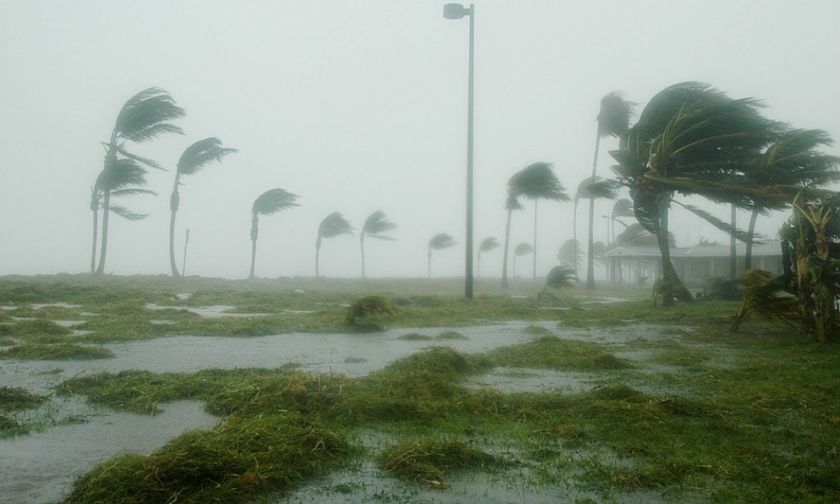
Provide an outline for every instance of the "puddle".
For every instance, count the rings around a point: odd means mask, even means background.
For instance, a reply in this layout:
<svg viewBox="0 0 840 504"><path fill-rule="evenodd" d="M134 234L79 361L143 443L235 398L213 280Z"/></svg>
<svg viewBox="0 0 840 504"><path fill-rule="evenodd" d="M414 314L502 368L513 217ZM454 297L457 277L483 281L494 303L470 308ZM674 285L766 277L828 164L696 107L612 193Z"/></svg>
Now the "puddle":
<svg viewBox="0 0 840 504"><path fill-rule="evenodd" d="M71 328L78 325L84 324L86 322L83 320L52 320L52 322L60 326L67 328Z"/></svg>
<svg viewBox="0 0 840 504"><path fill-rule="evenodd" d="M490 372L470 378L463 383L466 387L475 389L489 387L505 393L516 393L527 392L534 393L557 392L573 394L588 391L595 386L598 376L590 373L551 370L528 368L495 368Z"/></svg>
<svg viewBox="0 0 840 504"><path fill-rule="evenodd" d="M58 302L54 303L47 303L31 304L32 309L38 310L43 308L50 307L56 307L60 308L73 309L80 308L82 305L77 305L64 302Z"/></svg>
<svg viewBox="0 0 840 504"><path fill-rule="evenodd" d="M0 310L7 311L13 311L17 309L18 308L17 306L7 305L0 305Z"/></svg>
<svg viewBox="0 0 840 504"><path fill-rule="evenodd" d="M583 305L602 304L611 304L625 302L629 301L628 299L621 297L617 297L605 296L603 297L588 297L586 301L582 301L579 303Z"/></svg>
<svg viewBox="0 0 840 504"><path fill-rule="evenodd" d="M192 293L177 293L175 296L177 299L182 301L190 299L192 297Z"/></svg>
<svg viewBox="0 0 840 504"><path fill-rule="evenodd" d="M219 419L204 412L202 403L195 401L178 401L163 405L164 412L155 416L100 411L84 423L57 426L42 432L0 441L0 494L4 503L47 503L61 500L75 479L87 472L99 462L125 452L149 453L184 431L212 427Z"/></svg>
<svg viewBox="0 0 840 504"><path fill-rule="evenodd" d="M169 320L149 320L150 324L155 325L175 325L176 323L175 321Z"/></svg>
<svg viewBox="0 0 840 504"><path fill-rule="evenodd" d="M153 303L147 303L144 308L151 311L170 310L184 310L195 314L205 318L234 317L248 317L263 316L268 315L263 313L237 313L228 311L236 308L231 305L218 305L199 307L169 306L158 305Z"/></svg>

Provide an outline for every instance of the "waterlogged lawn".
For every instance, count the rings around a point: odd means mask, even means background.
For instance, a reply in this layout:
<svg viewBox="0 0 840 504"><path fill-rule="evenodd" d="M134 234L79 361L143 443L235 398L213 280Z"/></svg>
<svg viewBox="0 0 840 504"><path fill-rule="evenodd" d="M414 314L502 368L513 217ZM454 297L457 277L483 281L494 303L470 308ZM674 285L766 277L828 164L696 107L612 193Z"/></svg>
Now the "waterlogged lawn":
<svg viewBox="0 0 840 504"><path fill-rule="evenodd" d="M64 381L50 393L57 398L76 398L119 411L157 414L175 400L202 400L206 411L222 419L216 428L186 432L151 454L129 454L105 461L75 482L67 502L312 502L364 502L378 499L393 502L524 501L533 502L837 502L840 496L840 347L835 343L816 345L785 328L750 319L736 335L727 330L737 303L708 302L653 309L642 290L586 293L575 289L558 292L559 301L537 302L535 285L517 284L512 294L492 290L470 303L460 300L458 282L324 282L289 280L247 282L92 279L0 280L0 351L71 344L95 349L100 344L178 335L251 336L289 332L352 332L343 322L348 305L370 291L385 295L398 310L382 321L385 326L408 328L399 343L429 346L362 377L312 373L290 364L276 369L209 369L196 372L154 373L140 370L84 375ZM458 328L514 320L533 321L519 329L524 342L464 354L446 346L465 339ZM549 382L534 392L474 385L490 374ZM261 314L253 317L202 317L189 309L225 305L233 313ZM8 404L36 405L49 399L13 388ZM552 386L552 380L578 379L576 387ZM17 406L9 407L3 418L13 421ZM69 328L57 323L63 320L84 321ZM449 333L424 327L450 327Z"/></svg>

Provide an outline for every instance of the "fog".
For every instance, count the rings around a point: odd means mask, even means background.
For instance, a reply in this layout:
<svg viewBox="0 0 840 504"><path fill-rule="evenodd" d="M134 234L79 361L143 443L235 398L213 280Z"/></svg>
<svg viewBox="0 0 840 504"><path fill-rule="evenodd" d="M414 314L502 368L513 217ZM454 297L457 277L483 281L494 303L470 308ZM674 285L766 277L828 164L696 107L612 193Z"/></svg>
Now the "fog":
<svg viewBox="0 0 840 504"><path fill-rule="evenodd" d="M367 276L426 276L426 242L438 232L453 234L459 245L434 254L434 276L463 275L468 20L444 20L440 1L334 0L319 2L263 1L52 1L4 0L0 5L0 237L0 274L81 273L89 270L91 230L90 189L102 167L104 148L122 103L138 91L155 85L167 90L188 113L180 123L187 135L170 135L133 147L133 151L156 160L171 171L149 173L147 186L159 195L125 198L124 205L149 217L139 222L111 219L106 274L168 274L169 197L176 163L185 146L212 135L240 151L183 180L176 232L176 255L180 267L184 230L190 228L187 275L247 277L250 257L250 207L257 195L277 186L299 195L300 206L261 219L256 271L262 277L313 275L316 232L321 218L340 210L358 229L368 214L381 209L399 226L392 241L367 241ZM687 79L707 82L735 97L753 96L767 103L766 116L802 128L821 128L840 138L840 116L837 112L840 1L744 1L675 2L670 0L566 2L555 0L480 0L476 2L475 161L475 240L505 234L505 183L512 173L535 161L550 161L570 194L590 173L600 97L616 89L641 107L661 88ZM572 203L539 202L538 274L545 274L556 262L557 248L572 235ZM358 235L324 240L319 265L324 276L360 276ZM690 245L702 237L725 242L726 235L675 207L671 223L678 245ZM511 244L532 240L533 202L514 215ZM598 173L608 174L616 139L603 140ZM759 219L757 231L775 237L783 214ZM500 249L482 258L482 274L499 275ZM605 240L603 219L613 202L596 203L596 240ZM728 208L693 199L726 220ZM585 237L585 205L580 205L578 234ZM530 275L529 261L520 261L518 272Z"/></svg>

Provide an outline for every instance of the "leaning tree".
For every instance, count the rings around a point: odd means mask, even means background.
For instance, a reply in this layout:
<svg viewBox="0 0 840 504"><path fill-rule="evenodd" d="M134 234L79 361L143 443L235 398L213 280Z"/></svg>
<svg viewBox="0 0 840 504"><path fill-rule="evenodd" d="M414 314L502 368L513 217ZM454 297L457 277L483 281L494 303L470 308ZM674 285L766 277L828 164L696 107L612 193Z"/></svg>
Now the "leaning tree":
<svg viewBox="0 0 840 504"><path fill-rule="evenodd" d="M110 211L131 219L133 213L113 209L111 201L115 191L126 190L136 193L145 183L146 167L162 169L155 161L139 156L128 149L128 143L143 143L164 134L171 133L183 134L181 128L169 122L185 115L184 109L178 106L168 93L160 88L152 87L137 93L124 104L117 117L108 142L103 144L105 151L103 169L98 176L91 199L91 208L94 213L94 234L93 241L95 250L97 220L98 210L102 208L101 239L101 247L99 261L95 273L100 274L104 273L107 252L109 221ZM128 184L122 183L131 180Z"/></svg>
<svg viewBox="0 0 840 504"><path fill-rule="evenodd" d="M523 208L516 196L511 193L511 187L509 182L508 187L508 194L506 199L505 208L507 211L507 215L505 233L505 237L502 268L502 288L508 288L508 277L507 273L510 236L511 220L513 210L520 210Z"/></svg>
<svg viewBox="0 0 840 504"><path fill-rule="evenodd" d="M577 222L577 205L579 200L587 198L590 202L590 213L593 209L594 199L616 199L620 186L619 182L613 179L607 179L597 176L593 176L586 179L580 183L575 194L574 202L573 223L573 238L577 240L576 228ZM594 281L594 252L593 248L594 238L594 232L593 221L590 219L588 230L587 253L587 267L586 288L592 290L595 288Z"/></svg>
<svg viewBox="0 0 840 504"><path fill-rule="evenodd" d="M476 277L480 276L480 271L481 259L482 253L490 252L501 245L495 237L487 237L480 243L478 252L477 257L477 270Z"/></svg>
<svg viewBox="0 0 840 504"><path fill-rule="evenodd" d="M319 265L320 251L323 239L335 238L335 237L346 234L352 235L354 228L346 218L339 212L333 212L323 219L319 225L318 230L315 247L315 277L319 278Z"/></svg>
<svg viewBox="0 0 840 504"><path fill-rule="evenodd" d="M255 278L255 262L258 233L259 217L263 215L269 215L292 207L299 206L296 202L298 196L288 192L281 188L275 188L267 191L260 195L254 202L252 206L251 217L251 228L250 235L252 243L251 264L249 278Z"/></svg>
<svg viewBox="0 0 840 504"><path fill-rule="evenodd" d="M442 250L456 245L456 243L452 236L446 233L439 233L431 238L428 244L427 256L428 260L428 277L431 278L431 264L432 252L435 250Z"/></svg>
<svg viewBox="0 0 840 504"><path fill-rule="evenodd" d="M367 217L360 232L360 243L362 274L363 280L366 276L365 263L365 238L368 237L381 240L393 240L393 238L385 234L398 226L389 220L383 211L375 211Z"/></svg>
<svg viewBox="0 0 840 504"><path fill-rule="evenodd" d="M212 161L220 161L225 156L237 152L237 149L223 147L221 142L218 138L210 137L196 142L185 149L177 164L175 178L170 200L170 208L171 214L169 232L169 254L172 277L181 277L176 266L174 240L176 215L179 208L180 199L179 188L182 184L181 177L195 174Z"/></svg>
<svg viewBox="0 0 840 504"><path fill-rule="evenodd" d="M516 263L517 257L523 256L534 252L534 250L530 244L526 242L522 242L516 246L514 250L513 267L513 276L516 277Z"/></svg>

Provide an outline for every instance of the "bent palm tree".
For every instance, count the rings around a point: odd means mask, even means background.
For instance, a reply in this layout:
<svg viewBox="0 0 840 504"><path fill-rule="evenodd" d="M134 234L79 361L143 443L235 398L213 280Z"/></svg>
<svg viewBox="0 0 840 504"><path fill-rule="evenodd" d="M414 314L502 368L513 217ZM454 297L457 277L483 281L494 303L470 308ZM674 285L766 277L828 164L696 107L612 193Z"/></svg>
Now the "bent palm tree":
<svg viewBox="0 0 840 504"><path fill-rule="evenodd" d="M204 166L212 161L221 161L221 158L229 154L237 152L237 149L222 147L222 142L217 138L211 137L196 142L185 149L178 162L172 193L170 199L170 208L171 212L169 234L169 252L172 277L180 277L175 260L174 239L176 214L179 208L180 197L179 192L180 180L182 176L191 175L201 170Z"/></svg>
<svg viewBox="0 0 840 504"><path fill-rule="evenodd" d="M534 200L534 233L533 244L534 248L533 265L533 278L536 279L536 255L537 233L537 203L539 199L545 199L557 201L570 201L569 196L565 193L565 189L554 174L551 163L543 162L534 162L513 175L509 181L509 194L516 198L522 196Z"/></svg>
<svg viewBox="0 0 840 504"><path fill-rule="evenodd" d="M529 243L523 242L518 244L514 250L513 267L513 274L516 278L516 259L521 256L529 254L533 252L532 246Z"/></svg>
<svg viewBox="0 0 840 504"><path fill-rule="evenodd" d="M184 109L178 106L167 92L159 88L149 88L135 95L124 104L117 117L108 143L104 144L106 151L103 169L100 175L109 180L117 180L121 178L118 173L102 174L106 172L117 172L128 166L141 169L144 176L146 171L140 164L157 169L163 169L158 163L129 152L126 146L128 142L139 143L147 141L167 133L184 134L180 128L169 121L183 117L185 113ZM103 274L106 262L109 218L113 188L107 184L98 185L100 193L92 198L100 201L103 210L100 261L95 273ZM145 179L141 177L140 185L145 184Z"/></svg>
<svg viewBox="0 0 840 504"><path fill-rule="evenodd" d="M574 238L576 241L576 216L577 202L581 199L590 199L590 220L588 230L587 255L587 271L586 288L591 290L594 289L594 256L593 249L594 231L591 216L594 209L594 199L616 199L619 187L618 180L606 179L597 176L593 176L588 178L579 184L574 200L575 206L574 213L575 217L573 225L574 233Z"/></svg>
<svg viewBox="0 0 840 504"><path fill-rule="evenodd" d="M252 243L251 265L250 268L249 278L254 278L255 274L255 268L256 246L258 235L258 223L260 215L268 215L293 207L299 206L296 202L298 196L288 192L280 188L276 188L267 191L260 195L254 202L252 206L251 217L251 228L250 235Z"/></svg>
<svg viewBox="0 0 840 504"><path fill-rule="evenodd" d="M510 183L509 181L508 196L505 205L505 209L508 211L507 216L504 248L502 274L502 288L508 288L508 282L507 269L508 263L508 256L510 236L511 219L513 210L519 210L523 208L516 197L510 193Z"/></svg>
<svg viewBox="0 0 840 504"><path fill-rule="evenodd" d="M500 244L495 237L486 237L480 244L477 257L477 269L476 276L479 278L480 274L481 256L483 252L488 252L500 246Z"/></svg>
<svg viewBox="0 0 840 504"><path fill-rule="evenodd" d="M432 250L442 250L457 245L452 236L446 233L439 233L431 238L428 245L428 277L431 278L431 266Z"/></svg>
<svg viewBox="0 0 840 504"><path fill-rule="evenodd" d="M372 238L383 240L393 240L393 238L383 234L396 228L396 224L388 220L386 214L382 211L376 211L368 216L360 232L360 242L362 273L363 280L366 276L365 263L365 236Z"/></svg>
<svg viewBox="0 0 840 504"><path fill-rule="evenodd" d="M353 227L340 212L333 212L323 219L319 225L316 243L315 268L315 277L319 278L319 257L323 238L333 238L345 234L353 234Z"/></svg>

